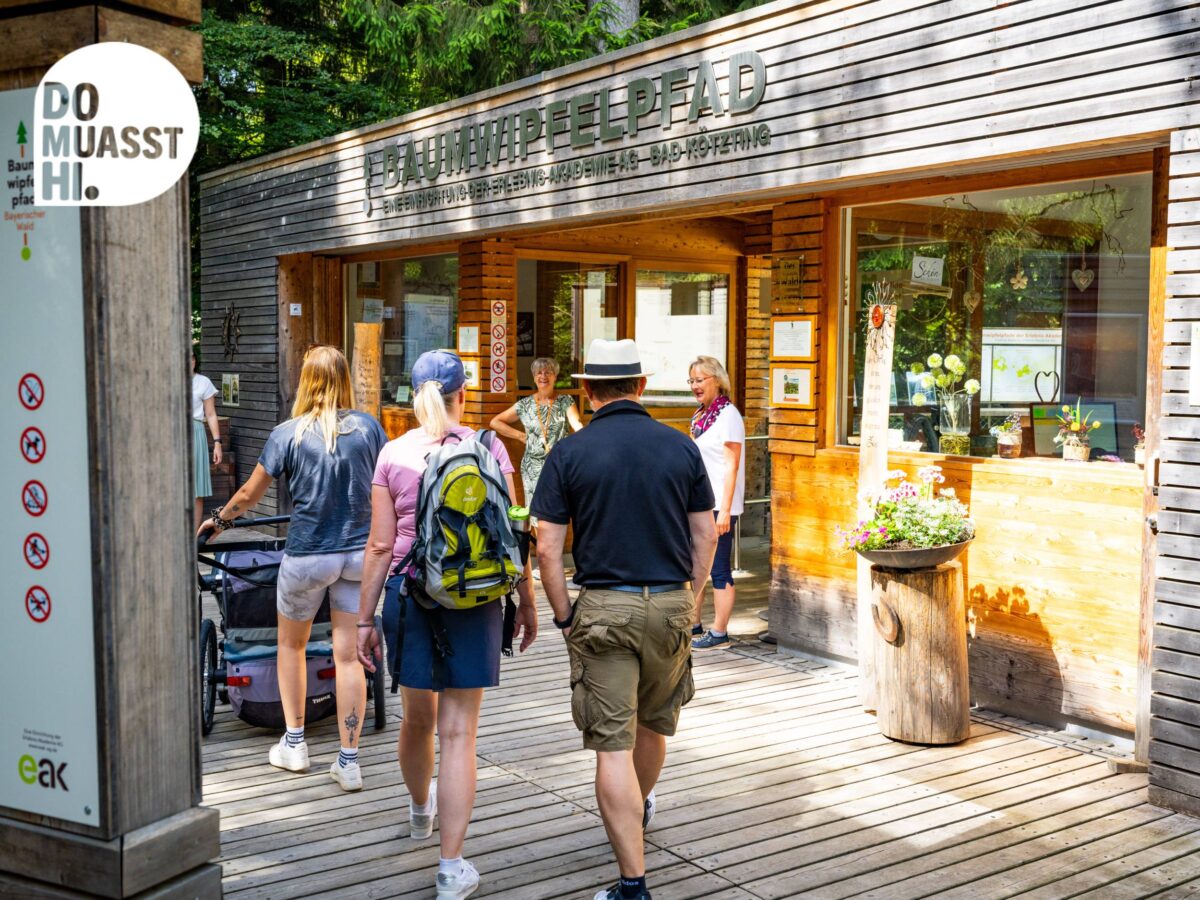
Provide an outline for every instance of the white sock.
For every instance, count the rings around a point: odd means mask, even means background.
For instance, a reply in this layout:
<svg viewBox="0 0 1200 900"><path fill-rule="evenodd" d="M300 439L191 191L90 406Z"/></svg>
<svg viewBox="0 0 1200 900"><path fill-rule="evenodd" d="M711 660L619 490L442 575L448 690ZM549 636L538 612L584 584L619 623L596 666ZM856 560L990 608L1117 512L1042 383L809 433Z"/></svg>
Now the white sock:
<svg viewBox="0 0 1200 900"><path fill-rule="evenodd" d="M337 762L340 767L345 768L358 762L358 748L350 748L341 746Z"/></svg>
<svg viewBox="0 0 1200 900"><path fill-rule="evenodd" d="M412 813L419 815L427 815L432 812L433 800L432 791L424 804L417 804L410 799L410 808Z"/></svg>
<svg viewBox="0 0 1200 900"><path fill-rule="evenodd" d="M439 858L439 874L457 875L462 871L463 858L459 857L451 859Z"/></svg>
<svg viewBox="0 0 1200 900"><path fill-rule="evenodd" d="M291 728L286 728L286 743L288 747L295 747L304 742L304 726L295 729Z"/></svg>

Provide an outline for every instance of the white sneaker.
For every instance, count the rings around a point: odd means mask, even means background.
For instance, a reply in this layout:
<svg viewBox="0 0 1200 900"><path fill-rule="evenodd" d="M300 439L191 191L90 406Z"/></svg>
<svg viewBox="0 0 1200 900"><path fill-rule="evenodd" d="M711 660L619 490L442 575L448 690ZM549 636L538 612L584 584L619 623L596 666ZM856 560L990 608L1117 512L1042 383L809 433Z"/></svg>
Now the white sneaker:
<svg viewBox="0 0 1200 900"><path fill-rule="evenodd" d="M647 830L654 817L656 810L656 800L653 788L644 801L643 826L643 831Z"/></svg>
<svg viewBox="0 0 1200 900"><path fill-rule="evenodd" d="M421 840L427 839L432 835L434 820L437 814L437 784L436 779L431 782L429 790L429 812L421 814L414 811L412 800L410 798L410 839Z"/></svg>
<svg viewBox="0 0 1200 900"><path fill-rule="evenodd" d="M363 781L360 766L357 762L353 762L343 768L336 759L330 767L330 775L344 791L353 792L363 790Z"/></svg>
<svg viewBox="0 0 1200 900"><path fill-rule="evenodd" d="M306 772L309 767L309 756L306 742L302 742L294 747L288 747L285 734L276 745L269 750L269 761L272 766L294 772Z"/></svg>
<svg viewBox="0 0 1200 900"><path fill-rule="evenodd" d="M457 875L450 875L439 872L436 879L437 892L436 897L440 900L461 900L470 896L479 887L480 877L477 871L471 863L464 860Z"/></svg>

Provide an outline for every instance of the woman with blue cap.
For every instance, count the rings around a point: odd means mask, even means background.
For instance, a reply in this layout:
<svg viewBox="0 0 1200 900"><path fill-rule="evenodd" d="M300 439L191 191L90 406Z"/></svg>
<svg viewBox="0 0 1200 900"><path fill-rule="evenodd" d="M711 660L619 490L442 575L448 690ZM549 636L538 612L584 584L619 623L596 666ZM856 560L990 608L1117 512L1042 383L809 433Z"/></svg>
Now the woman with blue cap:
<svg viewBox="0 0 1200 900"><path fill-rule="evenodd" d="M502 603L493 602L447 614L446 638L450 646L438 691L433 682L435 640L430 621L410 595L400 599L403 628L397 671L402 693L403 716L398 747L402 775L410 795L410 837L417 840L431 837L435 815L440 819L441 858L436 882L437 898L466 898L479 887L479 873L461 855L475 796L476 774L475 743L484 688L498 685L502 635ZM460 422L466 398L464 366L456 354L440 350L423 353L413 366L414 411L421 426L388 443L380 453L372 485L372 520L364 567L359 615L359 660L374 672L375 631L365 626L372 621L385 579L389 605L397 600L403 574L388 576L406 556L416 537L417 500L428 455L449 438L468 439L474 432ZM520 584L515 633L522 636L520 648L523 652L536 637L537 619L533 593L527 580ZM502 442L495 439L489 447L505 476L509 497L515 496L512 463ZM440 745L440 778L433 782L435 729Z"/></svg>

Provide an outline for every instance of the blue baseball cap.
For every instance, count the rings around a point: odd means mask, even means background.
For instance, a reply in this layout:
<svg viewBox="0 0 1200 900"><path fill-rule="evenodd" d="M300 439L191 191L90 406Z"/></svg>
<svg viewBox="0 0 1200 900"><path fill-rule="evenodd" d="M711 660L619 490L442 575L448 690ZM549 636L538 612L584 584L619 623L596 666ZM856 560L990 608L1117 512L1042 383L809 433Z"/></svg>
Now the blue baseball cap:
<svg viewBox="0 0 1200 900"><path fill-rule="evenodd" d="M412 386L415 393L426 382L431 380L441 383L443 395L449 395L458 391L465 383L466 377L462 361L455 353L445 350L434 350L423 353L414 364L411 375Z"/></svg>

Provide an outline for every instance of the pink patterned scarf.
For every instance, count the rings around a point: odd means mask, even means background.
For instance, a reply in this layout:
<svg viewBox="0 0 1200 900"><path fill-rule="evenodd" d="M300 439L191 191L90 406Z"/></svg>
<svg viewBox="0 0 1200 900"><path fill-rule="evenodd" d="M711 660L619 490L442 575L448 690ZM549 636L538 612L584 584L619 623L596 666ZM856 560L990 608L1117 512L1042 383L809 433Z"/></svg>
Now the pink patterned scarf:
<svg viewBox="0 0 1200 900"><path fill-rule="evenodd" d="M715 422L723 408L729 405L730 401L728 397L719 393L708 407L702 407L695 412L691 420L691 431L693 438L697 438L707 431Z"/></svg>

